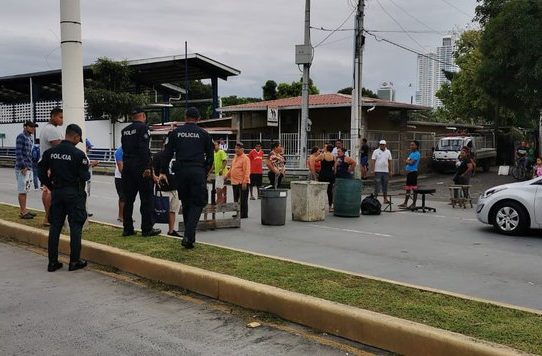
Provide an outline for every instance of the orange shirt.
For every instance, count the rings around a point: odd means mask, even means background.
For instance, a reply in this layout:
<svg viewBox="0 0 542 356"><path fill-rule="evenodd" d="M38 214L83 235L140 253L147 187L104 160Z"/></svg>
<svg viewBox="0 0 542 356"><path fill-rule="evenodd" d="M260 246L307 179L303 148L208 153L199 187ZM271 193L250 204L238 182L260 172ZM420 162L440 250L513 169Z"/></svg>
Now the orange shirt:
<svg viewBox="0 0 542 356"><path fill-rule="evenodd" d="M239 155L241 156L236 155L234 156L229 173L232 185L237 185L245 183L248 184L250 183L250 175L251 171L250 166L250 160L246 154Z"/></svg>

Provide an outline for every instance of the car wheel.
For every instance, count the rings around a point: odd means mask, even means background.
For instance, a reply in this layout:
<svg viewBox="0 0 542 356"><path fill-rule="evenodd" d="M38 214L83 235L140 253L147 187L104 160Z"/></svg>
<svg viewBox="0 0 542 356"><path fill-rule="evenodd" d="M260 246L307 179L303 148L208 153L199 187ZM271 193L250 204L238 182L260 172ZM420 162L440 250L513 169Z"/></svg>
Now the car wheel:
<svg viewBox="0 0 542 356"><path fill-rule="evenodd" d="M493 217L492 222L495 229L502 234L511 235L520 235L525 233L529 226L529 220L528 213L522 205L513 201L506 201L497 204L493 209Z"/></svg>

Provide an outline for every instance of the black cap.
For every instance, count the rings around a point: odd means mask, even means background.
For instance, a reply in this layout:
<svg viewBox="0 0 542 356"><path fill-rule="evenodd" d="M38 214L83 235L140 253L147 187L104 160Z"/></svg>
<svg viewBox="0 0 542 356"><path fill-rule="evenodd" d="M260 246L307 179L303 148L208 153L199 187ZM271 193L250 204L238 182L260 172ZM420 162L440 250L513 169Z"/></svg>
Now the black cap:
<svg viewBox="0 0 542 356"><path fill-rule="evenodd" d="M135 115L140 113L144 113L145 111L144 112L143 108L139 107L138 108L134 108L131 113L131 115Z"/></svg>
<svg viewBox="0 0 542 356"><path fill-rule="evenodd" d="M37 127L40 126L36 123L32 121L28 120L22 125L25 126L33 127Z"/></svg>
<svg viewBox="0 0 542 356"><path fill-rule="evenodd" d="M81 127L76 124L71 124L66 127L66 135L74 133L74 134L78 134L80 137L80 142L84 142L82 140L82 131Z"/></svg>
<svg viewBox="0 0 542 356"><path fill-rule="evenodd" d="M200 118L200 114L199 110L195 107L190 107L186 109L185 116L188 118L198 119Z"/></svg>

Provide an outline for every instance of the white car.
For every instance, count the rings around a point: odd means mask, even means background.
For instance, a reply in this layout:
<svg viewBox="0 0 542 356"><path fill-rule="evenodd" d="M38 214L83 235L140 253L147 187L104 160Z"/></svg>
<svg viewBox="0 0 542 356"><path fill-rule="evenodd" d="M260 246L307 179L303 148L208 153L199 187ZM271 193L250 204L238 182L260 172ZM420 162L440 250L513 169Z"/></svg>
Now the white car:
<svg viewBox="0 0 542 356"><path fill-rule="evenodd" d="M478 220L486 224L492 224L498 232L510 235L519 235L525 233L529 228L534 229L538 229L542 228L542 176L528 181L520 182L497 186L486 190L479 198L476 211Z"/></svg>

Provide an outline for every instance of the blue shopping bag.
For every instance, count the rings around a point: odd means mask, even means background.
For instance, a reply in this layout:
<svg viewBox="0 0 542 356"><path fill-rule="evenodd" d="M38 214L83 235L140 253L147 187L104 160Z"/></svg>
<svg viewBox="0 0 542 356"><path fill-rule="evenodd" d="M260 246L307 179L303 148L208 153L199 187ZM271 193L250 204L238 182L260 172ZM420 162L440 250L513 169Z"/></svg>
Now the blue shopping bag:
<svg viewBox="0 0 542 356"><path fill-rule="evenodd" d="M170 208L169 197L167 196L163 196L162 191L157 189L155 192L153 199L153 217L154 223L168 223L168 217Z"/></svg>

